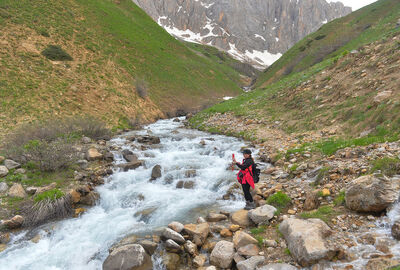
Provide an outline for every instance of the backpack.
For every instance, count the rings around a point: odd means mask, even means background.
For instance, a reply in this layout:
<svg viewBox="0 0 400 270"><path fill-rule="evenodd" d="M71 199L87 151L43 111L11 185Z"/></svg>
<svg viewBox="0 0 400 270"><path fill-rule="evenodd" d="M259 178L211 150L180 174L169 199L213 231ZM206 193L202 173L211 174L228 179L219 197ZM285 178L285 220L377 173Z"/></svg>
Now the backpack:
<svg viewBox="0 0 400 270"><path fill-rule="evenodd" d="M254 183L258 183L259 181L260 171L261 170L257 168L257 164L255 162L252 167L252 175Z"/></svg>

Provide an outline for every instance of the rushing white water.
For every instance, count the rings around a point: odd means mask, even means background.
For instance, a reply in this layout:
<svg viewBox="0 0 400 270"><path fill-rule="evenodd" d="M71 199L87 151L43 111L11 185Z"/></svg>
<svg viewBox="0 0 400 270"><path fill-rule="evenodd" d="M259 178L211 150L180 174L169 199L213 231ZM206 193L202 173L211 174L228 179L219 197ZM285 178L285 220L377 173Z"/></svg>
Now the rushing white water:
<svg viewBox="0 0 400 270"><path fill-rule="evenodd" d="M12 241L7 250L0 254L0 270L16 270L95 269L101 269L102 263L108 255L108 250L112 244L129 234L149 234L172 221L192 222L199 216L212 209L234 210L243 207L244 203L241 197L235 201L227 201L219 200L234 182L234 173L227 169L232 153L238 153L244 143L238 139L185 129L180 122L169 120L160 120L137 133L141 135L150 133L161 138L161 145L143 151L133 150L145 162L145 166L128 172L115 172L103 186L97 188L101 198L98 204L79 217L49 224L34 232L23 232L12 237ZM195 178L186 179L195 181L194 189L176 189L176 182L185 179L185 173L189 168L197 171ZM163 176L155 181L149 183L152 167L158 164L162 166ZM121 136L112 140L111 143L128 149L133 147ZM37 243L32 243L29 238L40 232L41 240ZM116 163L124 162L120 154L115 152ZM205 140L205 145L200 144L201 140Z"/></svg>

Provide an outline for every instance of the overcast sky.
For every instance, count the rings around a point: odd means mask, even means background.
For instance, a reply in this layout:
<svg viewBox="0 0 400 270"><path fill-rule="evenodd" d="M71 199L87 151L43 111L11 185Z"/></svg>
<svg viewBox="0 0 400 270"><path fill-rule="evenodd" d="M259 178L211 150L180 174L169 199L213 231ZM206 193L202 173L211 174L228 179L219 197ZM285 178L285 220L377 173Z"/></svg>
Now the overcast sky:
<svg viewBox="0 0 400 270"><path fill-rule="evenodd" d="M378 0L328 0L328 2L342 2L345 6L349 6L352 7L353 11L377 1Z"/></svg>

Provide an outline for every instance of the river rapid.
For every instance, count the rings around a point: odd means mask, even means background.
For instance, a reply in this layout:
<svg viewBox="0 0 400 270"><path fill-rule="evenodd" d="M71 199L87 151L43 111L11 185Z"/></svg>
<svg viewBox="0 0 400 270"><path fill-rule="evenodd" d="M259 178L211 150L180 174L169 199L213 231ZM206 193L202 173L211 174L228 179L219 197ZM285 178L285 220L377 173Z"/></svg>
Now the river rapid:
<svg viewBox="0 0 400 270"><path fill-rule="evenodd" d="M241 195L234 200L221 200L221 198L235 182L235 173L228 169L232 153L241 158L240 150L246 143L235 138L211 134L184 128L181 117L180 122L175 122L171 119L159 121L146 127L142 130L121 135L108 142L117 149L114 153L116 165L125 162L119 151L123 149L129 149L139 156L139 159L145 161L145 166L125 172L115 169L114 174L107 178L105 184L96 189L100 194L99 202L78 218L68 219L47 224L32 231L24 231L12 236L8 249L0 254L0 270L19 270L98 269L102 269L102 264L108 255L108 249L119 240L128 235L152 235L172 221L193 222L199 217L214 209L233 211L242 208L245 204ZM160 137L162 143L150 147L138 145L125 139L128 135L149 135ZM162 165L162 177L155 181L149 182L154 165ZM194 189L180 189L175 186L179 180L194 181ZM196 170L196 176L189 178L185 175L187 170ZM36 244L30 239L38 233L41 239ZM159 270L163 268L155 257L153 259Z"/></svg>

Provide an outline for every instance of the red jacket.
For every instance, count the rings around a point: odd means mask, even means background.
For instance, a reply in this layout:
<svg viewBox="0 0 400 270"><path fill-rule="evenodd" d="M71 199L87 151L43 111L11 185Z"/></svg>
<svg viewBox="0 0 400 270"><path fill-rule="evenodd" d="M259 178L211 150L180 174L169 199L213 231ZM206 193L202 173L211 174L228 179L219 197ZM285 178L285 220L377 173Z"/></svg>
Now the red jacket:
<svg viewBox="0 0 400 270"><path fill-rule="evenodd" d="M248 159L244 159L242 163L236 163L236 164L240 169L240 170L237 175L237 179L240 184L244 184L247 183L254 189L255 187L253 178L252 173L252 167L254 163L253 159L251 158L246 158ZM243 175L242 179L239 175L240 175L241 172Z"/></svg>

